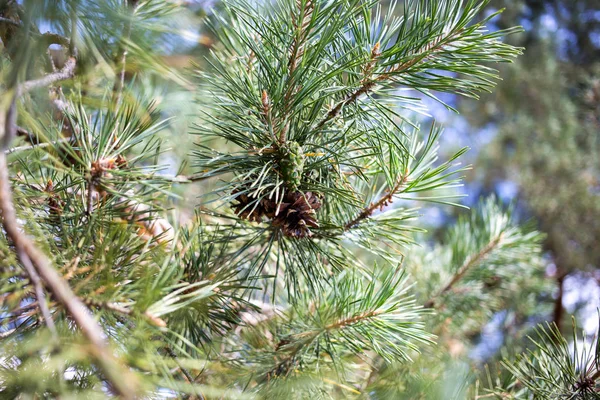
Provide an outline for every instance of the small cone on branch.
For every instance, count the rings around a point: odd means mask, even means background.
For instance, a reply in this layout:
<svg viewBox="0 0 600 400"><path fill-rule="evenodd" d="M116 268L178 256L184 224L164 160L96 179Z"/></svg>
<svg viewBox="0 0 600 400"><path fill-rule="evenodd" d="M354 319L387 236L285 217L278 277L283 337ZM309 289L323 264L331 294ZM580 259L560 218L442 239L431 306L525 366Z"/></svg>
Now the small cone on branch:
<svg viewBox="0 0 600 400"><path fill-rule="evenodd" d="M319 227L316 217L316 211L321 207L321 203L317 196L311 192L302 193L301 191L287 194L284 201L279 207L277 214L273 220L273 226L279 226L284 234L289 237L303 238L312 236L310 229Z"/></svg>
<svg viewBox="0 0 600 400"><path fill-rule="evenodd" d="M297 192L301 182L301 178L304 166L304 156L302 147L296 142L290 141L280 149L281 153L281 158L279 161L281 173L288 189L293 192Z"/></svg>
<svg viewBox="0 0 600 400"><path fill-rule="evenodd" d="M274 210L274 202L266 198L259 200L259 205L256 204L257 200L245 194L242 194L235 198L236 203L231 205L234 211L240 218L248 220L252 222L261 222L264 215L271 219L272 210Z"/></svg>
<svg viewBox="0 0 600 400"><path fill-rule="evenodd" d="M297 191L295 192L288 192L281 203L277 203L272 199L264 198L258 201L244 194L240 195L235 199L237 203L232 205L233 209L240 218L255 222L262 222L264 217L272 221L272 225L279 227L284 235L290 237L301 238L310 237L312 234L309 228L318 228L319 226L316 216L316 211L322 206L318 196L311 192L304 193Z"/></svg>

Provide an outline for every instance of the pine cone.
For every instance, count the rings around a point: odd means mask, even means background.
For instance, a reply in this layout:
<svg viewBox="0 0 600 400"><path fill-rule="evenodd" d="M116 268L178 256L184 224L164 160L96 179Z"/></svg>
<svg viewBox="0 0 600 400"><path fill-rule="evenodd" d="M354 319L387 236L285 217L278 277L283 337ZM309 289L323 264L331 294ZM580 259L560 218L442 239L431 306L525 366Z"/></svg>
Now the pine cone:
<svg viewBox="0 0 600 400"><path fill-rule="evenodd" d="M240 218L248 220L252 222L262 222L264 217L272 221L272 225L280 227L285 236L300 238L309 237L312 235L309 228L317 228L319 227L316 217L316 211L321 207L321 203L318 197L312 192L303 193L298 191L296 192L288 192L281 203L279 204L272 199L263 198L256 204L257 200L252 198L245 194L242 194L235 198L236 203L231 205L235 212Z"/></svg>
<svg viewBox="0 0 600 400"><path fill-rule="evenodd" d="M235 212L240 218L248 220L252 222L261 222L264 216L271 219L274 215L275 205L273 201L265 198L260 200L258 205L256 205L256 199L252 198L245 194L241 194L234 200L238 203L231 205Z"/></svg>
<svg viewBox="0 0 600 400"><path fill-rule="evenodd" d="M301 238L310 237L312 234L309 228L319 228L316 218L316 211L321 207L321 203L317 196L311 192L304 193L300 192L293 192L286 195L284 202L280 204L273 221L273 226L279 226L284 234L289 237Z"/></svg>
<svg viewBox="0 0 600 400"><path fill-rule="evenodd" d="M297 192L301 182L301 178L304 166L304 156L302 147L295 141L288 142L280 149L281 153L281 158L279 162L281 173L288 189L292 192Z"/></svg>

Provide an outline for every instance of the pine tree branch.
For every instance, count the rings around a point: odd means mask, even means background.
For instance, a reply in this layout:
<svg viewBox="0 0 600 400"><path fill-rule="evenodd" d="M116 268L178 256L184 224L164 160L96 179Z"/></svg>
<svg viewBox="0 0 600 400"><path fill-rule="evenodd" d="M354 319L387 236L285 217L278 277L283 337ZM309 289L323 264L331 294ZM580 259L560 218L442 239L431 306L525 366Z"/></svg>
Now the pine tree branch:
<svg viewBox="0 0 600 400"><path fill-rule="evenodd" d="M457 283L475 266L485 259L492 251L496 249L501 242L504 234L500 234L492 240L476 254L470 257L468 257L454 275L450 282L442 289L434 295L425 303L424 307L429 308L435 307L437 299L451 290L454 286Z"/></svg>
<svg viewBox="0 0 600 400"><path fill-rule="evenodd" d="M14 25L12 26L20 27L22 26L20 22L7 18L3 17L0 17L0 23Z"/></svg>
<svg viewBox="0 0 600 400"><path fill-rule="evenodd" d="M283 369L288 372L295 363L295 359L298 354L305 346L309 345L319 336L325 333L343 329L370 319L382 314L384 310L371 310L349 317L340 319L321 328L295 334L281 340L275 345L275 351L281 349L284 351L291 349L287 354L278 360L277 365L275 366L266 373L264 378L268 381L271 377L281 375Z"/></svg>
<svg viewBox="0 0 600 400"><path fill-rule="evenodd" d="M396 195L403 187L407 183L409 176L408 170L404 175L402 175L393 188L384 196L374 203L372 203L367 207L355 218L344 225L344 231L347 231L354 227L364 220L370 217L376 209L381 209L389 204L392 200L394 195Z"/></svg>
<svg viewBox="0 0 600 400"><path fill-rule="evenodd" d="M182 366L178 359L178 355L174 352L170 346L166 346L166 350L169 355L177 364L181 372L184 376L186 381L190 384L193 384L195 381L194 377L191 374L186 368ZM201 400L205 400L205 396L201 393L197 393L199 392L194 388L195 396L197 396L196 398L200 399ZM186 399L188 398L190 397L186 397Z"/></svg>
<svg viewBox="0 0 600 400"><path fill-rule="evenodd" d="M40 277L27 254L24 253L24 249L17 249L18 253L17 256L25 268L33 285L38 306L46 325L52 334L54 340L58 339L56 327L52 318L52 316L48 307L42 282ZM2 162L0 159L0 169L2 166Z"/></svg>
<svg viewBox="0 0 600 400"><path fill-rule="evenodd" d="M45 76L36 80L27 81L21 84L17 89L17 98L23 94L36 88L48 86L56 82L72 78L74 75L76 65L76 61L75 57L69 57L62 69L58 71L48 74Z"/></svg>
<svg viewBox="0 0 600 400"><path fill-rule="evenodd" d="M346 327L369 319L379 315L384 312L381 310L374 310L366 312L357 315L339 320L326 326L325 326L324 330L327 331L342 329Z"/></svg>
<svg viewBox="0 0 600 400"><path fill-rule="evenodd" d="M3 148L0 152L0 210L2 214L2 224L7 235L12 241L21 262L27 270L31 269L35 271L58 302L64 306L91 344L91 353L104 372L112 388L124 399L133 399L137 390L137 385L128 372L114 359L106 343L102 329L90 314L86 307L52 266L50 261L25 234L19 227L13 202L5 151L8 147L12 138L16 135L16 115L15 96L11 105L7 111L0 110L0 121L4 121L4 125L0 126ZM45 298L37 298L40 306L45 302Z"/></svg>
<svg viewBox="0 0 600 400"><path fill-rule="evenodd" d="M55 141L36 144L13 147L6 150L5 151L6 154L9 154L22 151L31 150L39 148L44 148L57 145L61 143L66 143L70 141L69 137L64 139L62 139Z"/></svg>
<svg viewBox="0 0 600 400"><path fill-rule="evenodd" d="M303 7L302 0L296 0L296 4L299 11L299 15L292 14L294 27L297 31L292 44L288 66L288 87L284 97L284 115L283 120L285 123L279 134L279 144L284 144L285 142L290 123L289 118L289 110L291 103L292 97L298 86L294 84L295 79L294 75L298 65L300 63L305 50L306 40L310 33L309 27L314 9L314 0L307 0Z"/></svg>
<svg viewBox="0 0 600 400"><path fill-rule="evenodd" d="M337 103L315 127L314 130L320 130L328 123L337 117L344 107L357 101L362 96L368 93L378 84L390 80L395 76L406 72L420 63L427 60L438 52L443 49L443 47L454 39L456 35L460 34L462 30L460 30L447 37L441 37L429 43L419 52L411 56L410 60L400 63L373 79L363 79L360 87L350 94L344 99ZM373 48L379 50L378 42ZM377 58L372 56L371 63ZM373 67L371 67L369 72L372 72Z"/></svg>
<svg viewBox="0 0 600 400"><path fill-rule="evenodd" d="M291 336L294 338L306 338L315 337L324 332L328 332L344 328L363 321L367 320L376 316L384 312L380 310L372 310L350 317L341 319L325 326L321 329L313 330L304 332L297 334Z"/></svg>

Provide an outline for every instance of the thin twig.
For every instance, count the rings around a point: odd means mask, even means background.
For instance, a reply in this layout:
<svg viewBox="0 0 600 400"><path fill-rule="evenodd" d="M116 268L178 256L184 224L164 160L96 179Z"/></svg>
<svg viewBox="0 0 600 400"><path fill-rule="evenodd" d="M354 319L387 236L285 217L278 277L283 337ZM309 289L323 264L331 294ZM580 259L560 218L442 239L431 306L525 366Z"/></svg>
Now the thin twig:
<svg viewBox="0 0 600 400"><path fill-rule="evenodd" d="M86 198L86 210L85 212L87 216L91 216L93 210L94 186L92 182L93 177L91 177L87 180L86 185L87 185Z"/></svg>
<svg viewBox="0 0 600 400"><path fill-rule="evenodd" d="M39 148L43 148L53 146L61 143L65 143L70 141L70 138L64 138L66 139L61 139L56 141L50 142L46 142L37 144L21 146L10 148L6 150L5 151L6 154L9 154L17 152L29 150L33 150Z"/></svg>
<svg viewBox="0 0 600 400"><path fill-rule="evenodd" d="M18 308L19 309L14 309L8 312L9 314L17 316L32 309L39 308L37 300L23 306Z"/></svg>
<svg viewBox="0 0 600 400"><path fill-rule="evenodd" d="M23 25L17 21L15 21L11 19L3 17L0 17L0 23L9 24L17 27L21 27Z"/></svg>
<svg viewBox="0 0 600 400"><path fill-rule="evenodd" d="M25 137L28 142L34 144L38 142L37 138L35 135L24 128L17 125L16 129L17 135L20 136Z"/></svg>
<svg viewBox="0 0 600 400"><path fill-rule="evenodd" d="M447 285L442 289L431 297L424 305L427 308L435 307L437 299L452 289L454 285L464 277L470 269L478 264L490 254L501 242L503 235L501 234L492 240L476 254L467 258Z"/></svg>
<svg viewBox="0 0 600 400"><path fill-rule="evenodd" d="M91 307L96 307L116 312L120 314L127 315L139 315L143 317L151 324L155 326L161 327L165 327L167 325L165 321L159 317L158 317L147 311L142 313L138 314L136 310L122 306L116 303L102 301L98 301L93 299L85 298L81 300L83 300L85 304Z"/></svg>
<svg viewBox="0 0 600 400"><path fill-rule="evenodd" d="M457 35L462 31L458 31L445 38L440 38L424 47L421 51L413 55L411 59L403 63L398 64L387 71L381 74L374 79L362 79L360 87L350 94L344 99L337 103L325 116L321 121L316 124L314 130L320 130L329 122L338 116L342 109L347 105L354 103L362 96L368 93L378 84L384 81L390 80L394 76L405 72L421 62L428 59L434 54L440 50ZM368 71L372 73L372 66Z"/></svg>
<svg viewBox="0 0 600 400"><path fill-rule="evenodd" d="M14 328L0 333L0 339L4 339L8 337L14 333L15 331L16 333L16 328Z"/></svg>
<svg viewBox="0 0 600 400"><path fill-rule="evenodd" d="M32 263L30 258L24 252L25 250L21 248L16 251L19 259L26 270L34 287L35 295L37 299L37 303L45 323L55 340L58 338L56 328L46 301L46 298L42 282L38 273Z"/></svg>
<svg viewBox="0 0 600 400"><path fill-rule="evenodd" d="M202 173L196 173L198 174L186 175L177 175L175 176L169 175L153 174L141 175L133 179L160 179L171 182L176 183L191 183L208 179L210 178L210 176L206 176Z"/></svg>
<svg viewBox="0 0 600 400"><path fill-rule="evenodd" d="M120 72L113 88L115 96L115 108L118 108L122 100L123 91L125 82L126 68L126 62L128 53L128 49L126 45L123 45L121 55L121 68ZM126 23L125 29L122 37L126 40L126 41L130 39L132 23L130 19ZM126 2L131 9L131 18L136 14L138 0L130 0Z"/></svg>
<svg viewBox="0 0 600 400"><path fill-rule="evenodd" d="M177 354L168 346L166 346L166 350L169 355L177 364L180 370L189 384L193 384L195 381L194 377L191 374L186 368L182 366L178 359ZM198 393L194 387L194 392L201 400L205 400L205 398L202 393Z"/></svg>
<svg viewBox="0 0 600 400"><path fill-rule="evenodd" d="M335 322L326 326L324 329L328 331L339 329L341 329L347 326L355 324L371 318L375 317L383 312L383 310L373 310L356 315L352 317L342 319Z"/></svg>
<svg viewBox="0 0 600 400"><path fill-rule="evenodd" d="M69 57L65 63L62 69L56 72L51 73L43 77L36 80L33 80L22 83L17 89L17 97L27 92L36 88L48 86L56 82L68 79L74 76L75 69L76 65L76 59L73 57Z"/></svg>
<svg viewBox="0 0 600 400"><path fill-rule="evenodd" d="M274 350L290 345L292 339L300 340L301 342L294 345L293 349L285 356L278 361L277 365L265 374L265 379L268 380L274 375L279 375L282 368L288 367L294 364L294 359L301 349L313 341L316 337L325 332L344 328L348 326L356 324L371 318L375 317L383 312L382 310L372 310L350 317L341 319L325 326L324 328L299 333L299 334L292 335L290 339L285 338L278 342Z"/></svg>
<svg viewBox="0 0 600 400"><path fill-rule="evenodd" d="M355 218L344 225L344 232L349 230L371 216L376 209L381 209L389 204L392 200L394 195L398 193L407 182L409 177L409 172L407 171L404 175L399 178L395 186L384 196L374 203L372 203L367 207Z"/></svg>

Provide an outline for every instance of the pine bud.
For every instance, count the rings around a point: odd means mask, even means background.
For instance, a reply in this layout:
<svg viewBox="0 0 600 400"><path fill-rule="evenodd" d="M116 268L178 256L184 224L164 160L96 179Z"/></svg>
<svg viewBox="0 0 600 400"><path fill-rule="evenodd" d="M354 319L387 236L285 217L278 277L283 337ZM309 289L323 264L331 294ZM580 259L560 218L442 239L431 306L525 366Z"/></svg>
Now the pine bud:
<svg viewBox="0 0 600 400"><path fill-rule="evenodd" d="M304 156L302 147L296 141L290 141L280 148L281 154L281 158L279 163L282 175L287 187L291 191L297 191L301 183L301 178L304 166Z"/></svg>

